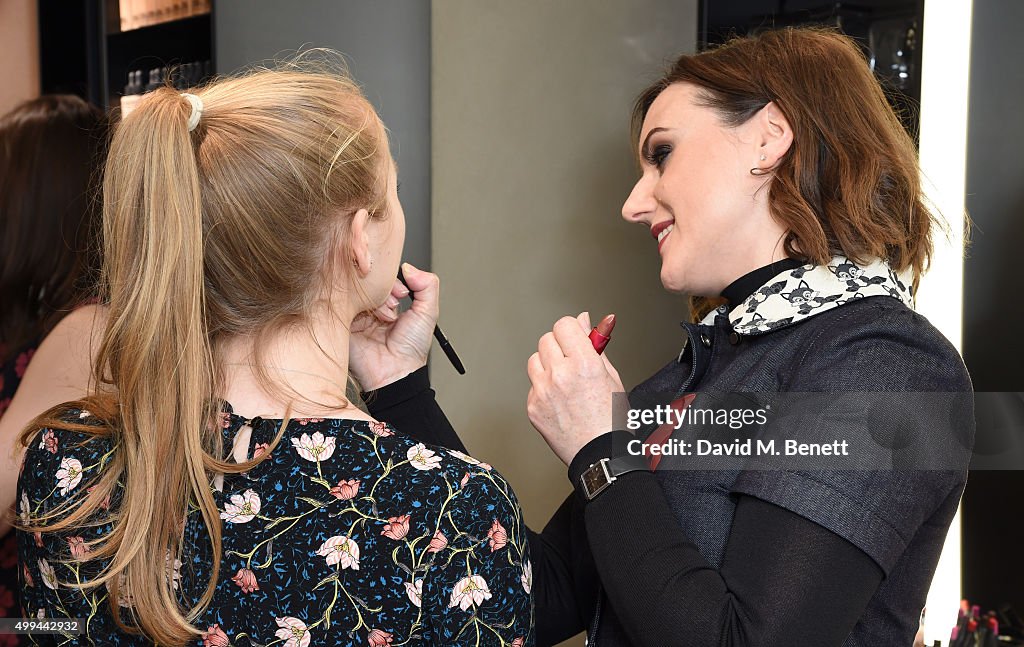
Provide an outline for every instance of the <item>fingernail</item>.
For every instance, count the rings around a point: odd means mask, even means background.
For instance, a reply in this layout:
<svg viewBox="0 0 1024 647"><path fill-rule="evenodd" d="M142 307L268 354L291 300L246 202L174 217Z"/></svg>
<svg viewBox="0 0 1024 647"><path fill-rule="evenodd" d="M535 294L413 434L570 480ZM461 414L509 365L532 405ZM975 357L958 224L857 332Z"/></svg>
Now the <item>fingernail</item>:
<svg viewBox="0 0 1024 647"><path fill-rule="evenodd" d="M398 307L399 303L398 299L392 295L389 295L387 299L386 304L389 308L394 308Z"/></svg>

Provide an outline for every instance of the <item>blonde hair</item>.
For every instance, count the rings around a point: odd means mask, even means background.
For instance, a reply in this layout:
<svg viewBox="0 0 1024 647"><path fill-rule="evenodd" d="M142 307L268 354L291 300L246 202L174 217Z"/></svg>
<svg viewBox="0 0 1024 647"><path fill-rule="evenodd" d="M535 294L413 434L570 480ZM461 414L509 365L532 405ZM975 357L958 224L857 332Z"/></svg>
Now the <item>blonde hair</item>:
<svg viewBox="0 0 1024 647"><path fill-rule="evenodd" d="M116 451L92 491L78 503L50 513L27 531L55 532L91 523L106 496L118 489L122 500L111 520L112 531L91 548L90 559L111 559L108 568L82 588L108 586L112 614L122 631L141 632L160 644L179 646L200 633L190 624L212 600L219 574L222 523L210 490L211 474L243 472L259 461L226 462L218 416L222 403L217 396L221 379L216 357L221 342L237 335L254 335L258 352L261 337L304 322L336 272L350 271L351 258L335 259L353 212L366 207L374 217L385 217L386 163L390 163L384 126L353 80L344 74L292 64L273 70L264 69L192 90L204 106L197 128L188 130L192 104L169 86L152 92L115 130L103 182L104 261L101 279L109 305L109 320L93 371L97 387L86 400L57 407L38 418L21 438L25 445L41 427L57 427L109 438ZM211 578L195 608L181 609L164 566L179 554L189 504L201 512L215 557ZM87 408L104 426L73 425L60 418L72 407ZM122 586L130 586L135 627L122 620L116 599Z"/></svg>

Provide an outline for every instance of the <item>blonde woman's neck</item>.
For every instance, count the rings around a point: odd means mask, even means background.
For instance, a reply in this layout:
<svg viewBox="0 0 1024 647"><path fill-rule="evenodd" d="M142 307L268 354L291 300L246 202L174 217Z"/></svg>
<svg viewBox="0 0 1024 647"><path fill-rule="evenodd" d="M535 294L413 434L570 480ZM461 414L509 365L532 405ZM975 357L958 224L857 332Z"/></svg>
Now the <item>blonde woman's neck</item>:
<svg viewBox="0 0 1024 647"><path fill-rule="evenodd" d="M236 413L245 417L283 418L286 413L291 417L323 417L372 419L345 398L348 374L349 333L350 321L315 321L308 326L297 326L283 330L264 339L261 348L256 348L256 338L248 336L232 338L221 343L217 355L224 379L222 397L230 403ZM261 379L261 371L268 381Z"/></svg>

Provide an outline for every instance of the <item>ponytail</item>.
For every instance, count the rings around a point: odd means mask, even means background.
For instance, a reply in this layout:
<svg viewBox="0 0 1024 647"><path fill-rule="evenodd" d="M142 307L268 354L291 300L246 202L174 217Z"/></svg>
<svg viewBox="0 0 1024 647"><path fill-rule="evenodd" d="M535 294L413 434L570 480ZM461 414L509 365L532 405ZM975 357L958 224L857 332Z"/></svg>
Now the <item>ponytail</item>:
<svg viewBox="0 0 1024 647"><path fill-rule="evenodd" d="M104 284L110 286L110 317L96 369L108 371L120 404L116 431L123 464L123 498L120 508L118 547L105 578L123 572L130 591L137 620L146 634L160 644L178 644L194 637L195 630L182 618L167 568L178 558L189 500L198 505L210 534L214 554L220 555L220 523L207 478L204 458L219 438L219 425L211 434L215 372L205 320L202 206L193 137L188 128L192 105L171 88L161 88L146 100L115 135L104 181L105 208L111 212L104 219ZM216 563L203 600L211 599L220 566ZM118 581L112 578L111 598L116 601Z"/></svg>
<svg viewBox="0 0 1024 647"><path fill-rule="evenodd" d="M217 382L205 315L202 207L193 133L187 128L192 105L171 88L160 88L145 100L114 134L103 182L104 202L104 266L100 281L108 290L109 320L94 369L96 383L116 385L116 394L96 395L79 403L106 423L99 433L115 440L118 448L98 485L73 512L45 529L52 532L82 524L98 511L104 498L118 490L121 498L112 532L90 550L90 558L112 560L101 576L81 585L85 588L107 585L113 617L123 631L141 631L159 644L180 645L198 635L188 622L213 596L220 564L214 561L212 577L196 609L181 611L170 569L179 555L189 502L201 511L215 556L221 553L221 527L206 470L241 472L239 465L222 463L220 427L211 423L219 407L212 397ZM97 427L68 425L53 413L32 426L55 426L97 433ZM132 626L125 622L117 600L131 598Z"/></svg>

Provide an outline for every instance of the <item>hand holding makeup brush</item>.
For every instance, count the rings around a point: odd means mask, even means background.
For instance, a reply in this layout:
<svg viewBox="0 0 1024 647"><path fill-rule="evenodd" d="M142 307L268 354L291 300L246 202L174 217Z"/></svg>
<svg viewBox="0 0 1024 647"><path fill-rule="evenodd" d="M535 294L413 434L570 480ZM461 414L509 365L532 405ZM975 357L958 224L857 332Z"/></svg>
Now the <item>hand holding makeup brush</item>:
<svg viewBox="0 0 1024 647"><path fill-rule="evenodd" d="M350 370L364 391L382 387L404 377L425 365L433 339L433 333L439 314L439 278L434 274L420 270L405 262L402 267L409 289L396 280L388 300L374 311L361 314L352 323L349 364ZM410 309L398 313L399 299L410 296L410 291L414 297Z"/></svg>

